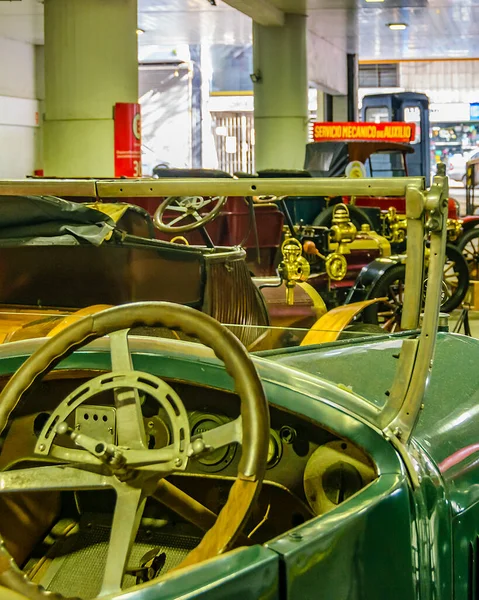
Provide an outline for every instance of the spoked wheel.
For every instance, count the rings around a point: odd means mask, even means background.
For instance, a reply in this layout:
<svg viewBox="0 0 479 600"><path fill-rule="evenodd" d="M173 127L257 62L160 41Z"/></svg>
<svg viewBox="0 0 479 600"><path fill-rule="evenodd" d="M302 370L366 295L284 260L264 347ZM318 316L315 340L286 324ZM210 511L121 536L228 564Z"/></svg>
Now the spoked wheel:
<svg viewBox="0 0 479 600"><path fill-rule="evenodd" d="M393 332L400 330L401 324L402 310L404 301L405 273L405 265L401 264L397 264L382 275L374 286L370 294L370 298L388 297L387 301L376 304L369 307L364 310L363 315L365 322L380 325L384 331Z"/></svg>
<svg viewBox="0 0 479 600"><path fill-rule="evenodd" d="M365 322L377 324L387 331L394 332L401 329L401 319L404 300L406 267L402 264L397 264L384 273L372 288L369 297L374 298L387 297L389 301L368 307L363 314ZM444 266L441 306L441 312L450 312L457 308L465 298L469 285L469 274L466 262L461 254L455 247L448 245L446 249L446 258ZM427 288L427 273L424 282L424 298Z"/></svg>
<svg viewBox="0 0 479 600"><path fill-rule="evenodd" d="M478 280L479 276L479 228L474 228L464 234L457 244L457 248L463 255L468 267L469 275L472 280Z"/></svg>
<svg viewBox="0 0 479 600"><path fill-rule="evenodd" d="M441 311L449 313L460 306L468 290L470 277L467 263L459 250L455 247L451 245L446 245L446 259L444 267L443 282L443 296L441 306Z"/></svg>

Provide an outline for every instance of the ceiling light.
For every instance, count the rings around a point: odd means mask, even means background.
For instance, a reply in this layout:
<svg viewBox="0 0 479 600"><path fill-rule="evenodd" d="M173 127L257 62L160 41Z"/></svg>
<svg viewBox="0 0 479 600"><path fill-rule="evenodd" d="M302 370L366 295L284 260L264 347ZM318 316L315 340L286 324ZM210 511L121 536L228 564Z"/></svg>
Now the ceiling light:
<svg viewBox="0 0 479 600"><path fill-rule="evenodd" d="M145 30L141 29L142 28L137 28L136 31L137 35L140 35L145 33Z"/></svg>
<svg viewBox="0 0 479 600"><path fill-rule="evenodd" d="M386 25L392 30L404 30L406 29L408 25L405 23L390 23Z"/></svg>
<svg viewBox="0 0 479 600"><path fill-rule="evenodd" d="M365 2L370 3L377 3L384 2L384 0L365 0Z"/></svg>

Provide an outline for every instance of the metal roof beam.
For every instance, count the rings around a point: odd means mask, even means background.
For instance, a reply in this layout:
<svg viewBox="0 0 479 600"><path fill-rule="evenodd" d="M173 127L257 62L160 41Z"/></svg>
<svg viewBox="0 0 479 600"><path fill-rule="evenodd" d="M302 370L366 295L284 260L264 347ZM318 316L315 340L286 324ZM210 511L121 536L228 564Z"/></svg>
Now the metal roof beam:
<svg viewBox="0 0 479 600"><path fill-rule="evenodd" d="M222 0L227 4L253 19L254 22L264 26L283 26L285 17L284 12L277 7L269 0Z"/></svg>

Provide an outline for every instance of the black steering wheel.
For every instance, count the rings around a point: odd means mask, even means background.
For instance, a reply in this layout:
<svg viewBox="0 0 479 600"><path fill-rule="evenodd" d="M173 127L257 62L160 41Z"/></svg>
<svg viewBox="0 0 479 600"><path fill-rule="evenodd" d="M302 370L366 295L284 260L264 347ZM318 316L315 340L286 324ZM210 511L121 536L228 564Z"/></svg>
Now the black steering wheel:
<svg viewBox="0 0 479 600"><path fill-rule="evenodd" d="M185 470L190 459L234 443L242 446L237 476L226 503L216 519L210 522L200 544L190 552L178 568L194 564L213 557L229 549L243 528L262 483L266 467L269 436L269 410L260 379L246 350L233 334L213 318L188 307L165 302L147 302L114 307L82 318L50 339L25 361L9 381L0 395L0 433L4 431L10 416L25 394L66 357L96 339L109 335L112 370L91 379L71 392L52 413L36 440L35 455L60 464L0 472L0 493L24 492L48 490L114 489L117 496L106 563L100 595L120 593L124 574L147 497L164 498L164 483L164 478L173 473ZM214 351L232 377L241 403L240 416L231 422L191 438L187 412L178 394L165 381L148 373L134 371L128 343L128 329L140 326L170 328L194 337ZM111 443L72 429L75 412L86 401L108 389L114 392L116 439ZM33 599L65 600L63 596L45 591L27 578L17 566L0 536L0 585ZM143 419L139 392L149 395L165 410L170 422L171 438L167 447L149 449ZM195 501L181 491L167 505L186 515L185 507L173 505L184 501L188 508Z"/></svg>

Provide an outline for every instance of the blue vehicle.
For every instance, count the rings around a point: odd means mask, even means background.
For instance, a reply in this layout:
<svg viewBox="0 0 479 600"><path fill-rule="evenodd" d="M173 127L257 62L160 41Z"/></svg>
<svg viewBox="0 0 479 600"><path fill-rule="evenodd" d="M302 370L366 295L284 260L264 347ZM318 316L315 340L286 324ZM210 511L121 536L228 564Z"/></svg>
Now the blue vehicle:
<svg viewBox="0 0 479 600"><path fill-rule="evenodd" d="M424 93L402 92L401 93L368 95L364 97L361 110L362 121L369 122L411 122L416 124L416 136L412 143L415 151L406 156L408 176L426 176L426 185L429 186L431 166L429 128L430 130L429 107L429 99Z"/></svg>

